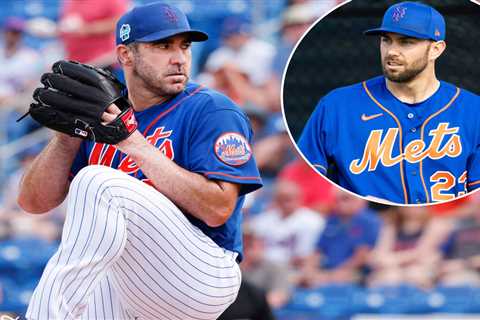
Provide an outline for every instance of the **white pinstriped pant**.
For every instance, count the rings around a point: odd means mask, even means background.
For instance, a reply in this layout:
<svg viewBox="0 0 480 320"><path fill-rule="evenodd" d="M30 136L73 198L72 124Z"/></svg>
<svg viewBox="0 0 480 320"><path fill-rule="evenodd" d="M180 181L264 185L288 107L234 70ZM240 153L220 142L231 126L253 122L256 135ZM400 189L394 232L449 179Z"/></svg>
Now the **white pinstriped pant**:
<svg viewBox="0 0 480 320"><path fill-rule="evenodd" d="M27 319L129 319L204 320L215 319L235 300L240 286L241 274L233 252L221 248L188 221L181 211L167 198L150 186L122 172L103 166L88 166L80 171L72 182L69 193L67 215L59 249L49 261L31 299L27 313Z"/></svg>

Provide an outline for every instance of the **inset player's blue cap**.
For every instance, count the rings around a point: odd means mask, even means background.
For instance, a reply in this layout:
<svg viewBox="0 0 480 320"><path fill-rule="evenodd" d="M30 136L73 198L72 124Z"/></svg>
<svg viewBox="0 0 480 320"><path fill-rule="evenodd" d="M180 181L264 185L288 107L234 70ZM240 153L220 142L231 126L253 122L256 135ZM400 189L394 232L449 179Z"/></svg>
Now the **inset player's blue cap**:
<svg viewBox="0 0 480 320"><path fill-rule="evenodd" d="M134 42L150 42L165 39L180 34L188 34L192 41L204 41L208 39L208 35L202 31L191 29L187 17L182 11L175 7L167 4L159 3L152 3L147 5L137 6L122 16L117 23L116 28L116 44L128 44Z"/></svg>
<svg viewBox="0 0 480 320"><path fill-rule="evenodd" d="M420 39L428 39L436 41L445 40L446 34L445 20L441 14L435 9L427 5L417 2L401 2L388 8L384 15L381 27L365 31L364 34L369 35L375 35L382 34L387 32L396 33Z"/></svg>

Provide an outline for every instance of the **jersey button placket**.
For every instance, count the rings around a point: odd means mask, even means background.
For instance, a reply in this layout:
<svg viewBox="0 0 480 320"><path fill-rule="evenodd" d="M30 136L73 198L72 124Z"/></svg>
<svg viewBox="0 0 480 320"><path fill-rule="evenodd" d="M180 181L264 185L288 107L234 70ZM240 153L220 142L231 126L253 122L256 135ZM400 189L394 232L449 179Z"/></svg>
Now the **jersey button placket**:
<svg viewBox="0 0 480 320"><path fill-rule="evenodd" d="M415 201L417 204L422 204L426 202L426 200L424 194L420 192L419 192L416 194Z"/></svg>
<svg viewBox="0 0 480 320"><path fill-rule="evenodd" d="M407 115L407 118L410 120L408 125L412 127L408 130L412 133L416 133L417 131L417 127L419 123L419 120L413 112L409 112Z"/></svg>
<svg viewBox="0 0 480 320"><path fill-rule="evenodd" d="M406 179L409 186L409 195L410 203L419 203L424 203L423 186L422 182L419 174L419 163L410 163L405 160L405 165Z"/></svg>
<svg viewBox="0 0 480 320"><path fill-rule="evenodd" d="M415 204L424 203L423 188L422 182L419 173L420 167L418 162L413 163L408 161L404 157L404 166L405 178L408 186L409 186L408 190L409 196L409 202ZM405 116L408 118L408 122L403 123L408 129L404 131L405 133L405 138L403 143L403 147L404 153L408 144L415 140L420 139L418 128L421 124L418 118L414 113L409 113Z"/></svg>

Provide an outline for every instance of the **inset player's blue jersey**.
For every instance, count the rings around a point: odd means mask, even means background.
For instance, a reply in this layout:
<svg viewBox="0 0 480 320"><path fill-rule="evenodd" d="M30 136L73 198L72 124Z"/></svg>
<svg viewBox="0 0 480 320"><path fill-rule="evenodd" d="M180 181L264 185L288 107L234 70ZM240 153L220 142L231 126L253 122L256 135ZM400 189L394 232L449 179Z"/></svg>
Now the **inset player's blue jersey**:
<svg viewBox="0 0 480 320"><path fill-rule="evenodd" d="M221 247L239 253L238 259L242 260L242 237L241 228L242 216L241 211L245 194L260 188L262 183L250 145L253 136L248 117L229 98L215 91L190 83L183 92L171 99L140 112L134 112L138 123L138 129L146 138L149 143L156 146L169 158L182 167L189 171L201 174L210 179L223 180L241 185L240 195L233 213L224 225L213 228L189 214L185 214L188 219ZM90 141L84 141L74 162L71 172L73 176L85 166L98 164L108 166L122 171L147 183L151 184L148 179L131 159L111 145L101 144Z"/></svg>
<svg viewBox="0 0 480 320"><path fill-rule="evenodd" d="M387 89L385 77L381 76L350 86L336 89L321 99L306 125L298 142L299 147L303 154L318 170L343 187L360 195L379 198L398 203L429 203L449 200L480 187L480 99L477 95L442 81L439 88L429 99L419 103L409 104L401 102Z"/></svg>

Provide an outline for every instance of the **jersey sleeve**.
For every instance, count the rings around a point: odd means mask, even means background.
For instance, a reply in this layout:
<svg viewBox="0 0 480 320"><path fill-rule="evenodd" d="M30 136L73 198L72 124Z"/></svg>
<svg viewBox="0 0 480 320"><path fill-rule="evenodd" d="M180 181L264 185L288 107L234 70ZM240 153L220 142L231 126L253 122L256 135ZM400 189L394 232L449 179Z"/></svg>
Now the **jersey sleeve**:
<svg viewBox="0 0 480 320"><path fill-rule="evenodd" d="M88 165L88 159L86 155L86 141L83 141L75 158L71 167L70 172L69 178L70 180L71 181L81 169Z"/></svg>
<svg viewBox="0 0 480 320"><path fill-rule="evenodd" d="M248 119L241 112L231 109L226 108L209 112L203 115L199 127L198 125L191 135L189 170L194 172L201 173L209 179L221 180L236 183L241 185L240 195L242 195L253 191L261 187L262 183L253 153L250 145L252 140L253 134Z"/></svg>
<svg viewBox="0 0 480 320"><path fill-rule="evenodd" d="M309 119L304 129L298 142L298 147L309 162L320 172L326 176L328 168L327 152L326 125L325 127L326 122L325 111L326 107L325 99L322 99L316 107L314 112Z"/></svg>
<svg viewBox="0 0 480 320"><path fill-rule="evenodd" d="M467 176L467 188L468 192L475 190L480 187L480 146L479 144L476 148L475 152L471 155L469 161L468 159Z"/></svg>

